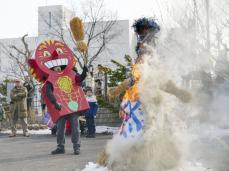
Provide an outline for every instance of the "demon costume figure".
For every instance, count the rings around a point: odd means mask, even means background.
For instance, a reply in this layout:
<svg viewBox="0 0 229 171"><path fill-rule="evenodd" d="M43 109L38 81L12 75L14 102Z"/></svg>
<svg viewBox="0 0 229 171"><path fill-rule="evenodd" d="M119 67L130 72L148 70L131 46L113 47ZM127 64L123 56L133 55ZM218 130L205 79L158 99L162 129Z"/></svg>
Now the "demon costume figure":
<svg viewBox="0 0 229 171"><path fill-rule="evenodd" d="M75 67L76 61L74 57L72 52L67 45L61 42L54 40L49 40L41 43L37 48L33 57L29 60L29 64L31 68L31 71L35 78L43 82L42 92L48 111L50 114L53 122L57 124L57 149L51 152L54 154L65 153L64 147L65 141L64 133L65 127L65 121L68 120L70 121L72 132L72 141L75 155L80 153L80 141L79 126L78 115L82 112L86 111L89 107L87 102L83 91L80 85L82 81L86 76L87 69L85 66L81 75L78 74L73 71L73 67Z"/></svg>

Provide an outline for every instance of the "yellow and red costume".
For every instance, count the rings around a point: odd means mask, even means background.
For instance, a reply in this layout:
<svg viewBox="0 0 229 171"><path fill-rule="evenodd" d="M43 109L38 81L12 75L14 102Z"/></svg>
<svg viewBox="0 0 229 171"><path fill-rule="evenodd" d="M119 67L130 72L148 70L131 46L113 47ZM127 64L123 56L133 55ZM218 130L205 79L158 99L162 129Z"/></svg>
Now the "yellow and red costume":
<svg viewBox="0 0 229 171"><path fill-rule="evenodd" d="M80 85L81 79L80 81L80 76L73 71L73 67L75 67L76 61L74 57L72 52L67 45L61 42L54 40L49 40L41 43L37 48L33 57L29 60L29 64L32 73L36 79L44 83L42 89L42 94L47 105L48 112L49 112L54 123L56 123L59 118L63 116L68 115L73 113L86 111L89 107L87 102L83 91ZM51 101L47 96L47 87L48 83L52 85L52 92L54 96L55 101L61 106L61 110L57 110L55 106L55 102ZM62 68L61 72L56 72L51 69L58 66Z"/></svg>

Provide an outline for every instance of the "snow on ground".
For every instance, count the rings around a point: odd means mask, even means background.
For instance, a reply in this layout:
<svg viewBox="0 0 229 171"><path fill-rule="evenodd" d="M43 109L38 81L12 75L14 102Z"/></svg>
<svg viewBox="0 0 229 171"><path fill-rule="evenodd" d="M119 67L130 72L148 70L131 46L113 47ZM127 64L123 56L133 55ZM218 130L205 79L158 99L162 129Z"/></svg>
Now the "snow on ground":
<svg viewBox="0 0 229 171"><path fill-rule="evenodd" d="M114 127L102 126L96 126L96 133L112 133L113 134L117 132L119 128L118 127Z"/></svg>
<svg viewBox="0 0 229 171"><path fill-rule="evenodd" d="M201 163L195 162L196 163L190 162L186 162L182 167L175 169L169 171L213 171L213 170L208 168L204 168Z"/></svg>
<svg viewBox="0 0 229 171"><path fill-rule="evenodd" d="M99 165L92 162L90 162L86 165L85 169L81 170L84 171L112 171L108 169L108 168L100 166Z"/></svg>
<svg viewBox="0 0 229 171"><path fill-rule="evenodd" d="M30 133L28 134L37 135L42 135L51 134L51 131L48 129L42 129L38 130L31 130L27 131ZM6 134L10 134L11 132L11 130L3 130L5 131L1 131L1 133ZM18 129L20 130L17 130L17 134L23 134L23 133L22 129Z"/></svg>
<svg viewBox="0 0 229 171"><path fill-rule="evenodd" d="M102 133L113 134L117 132L118 128L119 127L115 127L101 126L96 126L96 133L100 134ZM42 129L38 130L29 130L29 134L36 135L42 135L51 134L51 130L49 129ZM11 130L4 130L0 132L0 133L5 134L10 134L11 132ZM23 133L22 129L18 129L20 130L17 130L17 134L21 134Z"/></svg>
<svg viewBox="0 0 229 171"><path fill-rule="evenodd" d="M208 169L203 167L201 163L194 163L189 162L185 163L182 167L176 169L170 170L168 171L214 171L210 169ZM112 171L108 169L108 168L100 166L99 165L92 162L89 162L83 170L80 171Z"/></svg>
<svg viewBox="0 0 229 171"><path fill-rule="evenodd" d="M219 137L225 137L229 136L229 131L228 127L227 129L222 129L215 127L211 127L208 129L202 129L205 130L203 134L203 136L210 138Z"/></svg>

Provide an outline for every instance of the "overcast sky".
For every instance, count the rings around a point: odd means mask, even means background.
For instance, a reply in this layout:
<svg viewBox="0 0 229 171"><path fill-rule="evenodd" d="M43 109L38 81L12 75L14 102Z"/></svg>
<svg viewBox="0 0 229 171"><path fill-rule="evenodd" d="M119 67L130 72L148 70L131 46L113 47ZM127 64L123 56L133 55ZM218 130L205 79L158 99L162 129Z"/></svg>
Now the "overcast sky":
<svg viewBox="0 0 229 171"><path fill-rule="evenodd" d="M38 7L48 5L63 5L72 10L80 11L81 4L87 0L1 0L0 11L0 38L7 38L20 37L27 33L31 36L36 36L38 23L37 24L38 14ZM106 9L117 13L118 19L134 19L145 16L150 16L154 17L158 19L161 26L171 26L171 24L174 24L174 19L178 18L184 14L186 9L184 4L187 2L193 2L188 0L104 0L105 6ZM224 11L227 12L225 3L227 2L229 6L228 0L209 0L211 7L216 9L218 11L222 11L221 9L226 8ZM213 24L213 17L216 18L215 21L218 21L226 18L219 12L217 17L216 13L211 11L212 16L211 21ZM198 1L198 7L204 8L203 2L205 2L205 0ZM202 15L204 20L205 14L200 14L201 17Z"/></svg>
<svg viewBox="0 0 229 171"><path fill-rule="evenodd" d="M53 5L64 5L70 9L76 8L76 10L80 10L80 0L2 0L0 8L0 20L1 24L0 31L0 38L4 38L19 37L27 33L31 36L37 36L37 21L38 15L37 17L38 6ZM167 2L167 0L105 0L105 5L107 9L117 13L119 19L132 19L144 16L149 16L156 15L159 19L162 8L163 4Z"/></svg>

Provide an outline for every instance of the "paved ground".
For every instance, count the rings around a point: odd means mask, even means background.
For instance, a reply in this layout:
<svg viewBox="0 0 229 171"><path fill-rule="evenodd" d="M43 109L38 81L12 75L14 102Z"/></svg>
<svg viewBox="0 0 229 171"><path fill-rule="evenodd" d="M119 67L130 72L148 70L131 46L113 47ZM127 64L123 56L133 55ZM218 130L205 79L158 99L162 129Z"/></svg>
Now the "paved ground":
<svg viewBox="0 0 229 171"><path fill-rule="evenodd" d="M94 139L90 139L82 138L81 156L77 156L73 155L72 145L71 142L70 137L66 137L66 154L54 156L50 154L51 150L55 149L56 145L56 138L50 135L32 135L28 139L20 135L14 138L8 138L8 135L4 134L0 134L0 171L79 171L84 168L87 163L91 161L95 162L99 153L104 147L106 143L113 136L105 135L99 135ZM210 168L214 168L213 171L229 171L229 134L218 139L202 139L201 141L197 141L192 144L192 149L193 153L192 155L206 166Z"/></svg>
<svg viewBox="0 0 229 171"><path fill-rule="evenodd" d="M209 139L203 139L203 140L198 142L198 141L193 144L192 145L193 149L191 150L194 152L191 154L201 161L205 167L212 168L212 170L210 168L209 171L228 171L229 171L229 136L227 136L225 137Z"/></svg>
<svg viewBox="0 0 229 171"><path fill-rule="evenodd" d="M73 171L77 171L83 168L88 162L92 161L96 161L97 156L99 152L103 149L106 143L111 137L107 135L98 135L95 139L91 139L81 138L81 155L77 156L73 154L72 146L70 137L66 137L66 154L63 154L54 156L50 154L51 150L55 149L56 145L56 138L50 135L31 135L28 139L20 135L14 138L10 138L5 134L0 134L0 171Z"/></svg>

